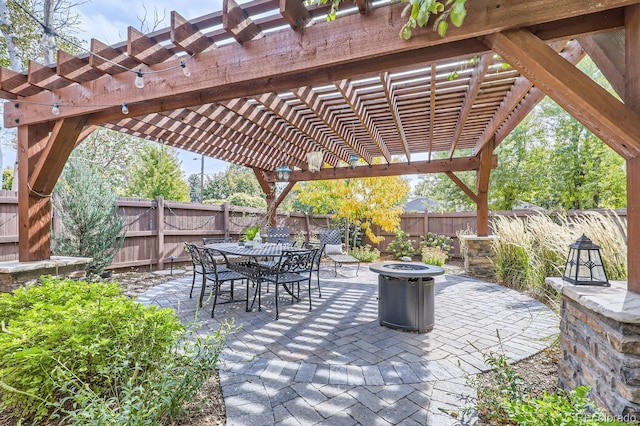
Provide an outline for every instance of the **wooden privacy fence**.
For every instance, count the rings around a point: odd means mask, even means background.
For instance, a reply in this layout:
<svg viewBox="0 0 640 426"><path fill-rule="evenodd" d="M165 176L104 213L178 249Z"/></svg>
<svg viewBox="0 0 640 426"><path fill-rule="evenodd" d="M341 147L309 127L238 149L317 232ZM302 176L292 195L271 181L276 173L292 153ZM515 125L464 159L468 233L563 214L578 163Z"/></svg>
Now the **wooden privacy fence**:
<svg viewBox="0 0 640 426"><path fill-rule="evenodd" d="M119 214L125 218L125 240L123 246L116 255L110 267L112 269L141 267L162 269L172 255L176 263L190 260L183 249L184 242L202 243L202 237L230 237L237 241L245 227L259 224L264 229L266 223L265 210L261 209L221 205L213 205L167 201L160 197L154 200L146 199L120 198L117 202ZM410 235L415 247L427 232L451 237L454 242L454 256L460 256L457 234L461 229L475 233L476 212L436 213L405 213L401 217L401 228ZM18 240L17 193L13 191L0 191L0 261L18 260ZM302 212L278 213L276 226L290 226L292 238L300 232L306 240L311 235L317 236L319 228L330 226L331 220L330 215L310 215ZM395 237L393 233L385 232L375 225L373 232L386 238L378 247L382 253L388 253L388 246ZM500 211L493 214L523 217L538 213L531 211ZM619 216L626 219L626 209L614 211ZM583 211L571 211L566 215L580 215ZM57 221L53 218L54 233ZM606 214L608 210L597 210Z"/></svg>

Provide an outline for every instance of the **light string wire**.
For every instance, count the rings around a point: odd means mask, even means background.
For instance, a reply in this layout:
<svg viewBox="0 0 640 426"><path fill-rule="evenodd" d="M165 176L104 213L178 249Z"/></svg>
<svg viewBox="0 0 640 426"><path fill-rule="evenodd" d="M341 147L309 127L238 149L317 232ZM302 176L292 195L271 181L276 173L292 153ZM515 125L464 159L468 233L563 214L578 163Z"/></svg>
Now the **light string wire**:
<svg viewBox="0 0 640 426"><path fill-rule="evenodd" d="M44 33L54 36L79 49L99 59L122 69L127 72L135 73L137 77L142 77L146 75L158 74L164 72L181 68L184 70L185 76L190 76L190 72L186 66L193 58L195 54L188 54L185 58L181 58L178 64L169 66L161 69L142 71L142 69L132 69L102 56L63 36L54 31L51 27L48 26L17 1L12 2L27 15L31 19L43 28ZM17 101L12 102L19 103L47 106L53 106L52 113L57 116L60 107L73 107L77 108L96 107L109 107L122 106L123 114L128 114L128 107L131 103L124 102L116 104L98 104L82 105L62 104L58 102L51 103L27 101L23 100ZM141 63L140 67L145 65Z"/></svg>

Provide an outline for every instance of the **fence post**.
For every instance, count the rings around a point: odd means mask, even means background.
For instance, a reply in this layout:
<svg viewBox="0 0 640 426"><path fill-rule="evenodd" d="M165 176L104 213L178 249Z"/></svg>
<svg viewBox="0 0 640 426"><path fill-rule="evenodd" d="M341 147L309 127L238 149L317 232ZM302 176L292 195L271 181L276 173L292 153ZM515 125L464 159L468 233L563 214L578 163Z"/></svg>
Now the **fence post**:
<svg viewBox="0 0 640 426"><path fill-rule="evenodd" d="M157 230L157 244L156 248L157 262L157 269L160 270L164 269L164 200L163 196L156 197L157 210L156 208Z"/></svg>
<svg viewBox="0 0 640 426"><path fill-rule="evenodd" d="M425 238L429 231L429 218L427 209L425 207L424 216L424 237L425 235Z"/></svg>
<svg viewBox="0 0 640 426"><path fill-rule="evenodd" d="M229 237L229 218L230 220L229 213L229 205L227 201L226 200L223 204L223 221L224 233L224 237L227 238Z"/></svg>
<svg viewBox="0 0 640 426"><path fill-rule="evenodd" d="M311 234L310 229L310 224L309 213L307 212L305 212L305 218L306 232L307 238L306 236L307 241L310 241Z"/></svg>

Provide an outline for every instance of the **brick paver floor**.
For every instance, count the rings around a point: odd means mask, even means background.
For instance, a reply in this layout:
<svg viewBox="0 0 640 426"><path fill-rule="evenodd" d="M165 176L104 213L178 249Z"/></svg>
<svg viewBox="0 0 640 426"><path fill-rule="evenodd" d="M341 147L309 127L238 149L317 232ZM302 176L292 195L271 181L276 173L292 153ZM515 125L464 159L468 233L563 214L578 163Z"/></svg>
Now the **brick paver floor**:
<svg viewBox="0 0 640 426"><path fill-rule="evenodd" d="M227 339L227 347L222 355L220 374L228 425L430 425L463 425L476 423L475 413L463 410L475 393L466 384L466 377L491 369L483 360L483 353L503 351L512 361L524 359L547 347L558 330L558 318L544 305L513 290L462 275L445 275L436 277L435 326L431 332L421 334L390 329L379 324L377 314L377 276L364 265L356 278L355 267L343 266L335 278L331 264L321 272L322 298L318 298L317 289L312 292L313 310L309 312L306 296L300 303L290 304L290 298L283 297L280 304L280 319L276 322L272 293L263 295L263 311L245 312L244 302L217 305L215 319L210 318L211 300L198 312L194 299L189 299L190 276L159 285L141 295L138 299L144 303L174 308L185 322L197 320L204 332L216 330L221 321L233 320L237 328ZM242 298L242 291L237 290L236 298Z"/></svg>

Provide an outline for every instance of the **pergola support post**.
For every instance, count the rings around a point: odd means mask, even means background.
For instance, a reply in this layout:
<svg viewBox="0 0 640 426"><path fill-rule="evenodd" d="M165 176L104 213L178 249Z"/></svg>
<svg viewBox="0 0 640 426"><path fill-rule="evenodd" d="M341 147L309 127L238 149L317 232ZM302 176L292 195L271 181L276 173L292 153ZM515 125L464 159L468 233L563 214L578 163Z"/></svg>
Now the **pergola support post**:
<svg viewBox="0 0 640 426"><path fill-rule="evenodd" d="M627 178L627 252L628 290L640 294L640 244L640 156L626 160ZM633 5L625 8L625 105L636 112L640 113L640 59L637 53L640 48L640 5Z"/></svg>
<svg viewBox="0 0 640 426"><path fill-rule="evenodd" d="M489 234L489 220L488 197L489 181L491 170L491 164L495 142L495 138L492 138L490 142L483 147L479 154L480 160L480 165L479 169L476 173L476 183L477 189L476 193L477 221L476 228L478 237L487 237Z"/></svg>
<svg viewBox="0 0 640 426"><path fill-rule="evenodd" d="M43 147L46 143L50 129L46 124L22 126L18 129L18 184L19 262L25 262L50 259L51 200L49 194L40 192L30 187L29 180L34 167Z"/></svg>

